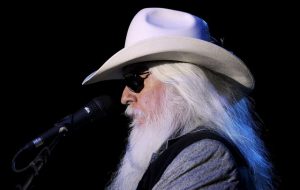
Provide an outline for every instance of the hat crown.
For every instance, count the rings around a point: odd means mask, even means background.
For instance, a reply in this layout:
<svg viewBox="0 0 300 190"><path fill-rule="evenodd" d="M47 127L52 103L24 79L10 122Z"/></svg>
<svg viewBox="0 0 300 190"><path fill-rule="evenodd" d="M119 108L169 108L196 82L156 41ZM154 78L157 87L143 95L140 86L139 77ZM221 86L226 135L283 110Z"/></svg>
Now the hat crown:
<svg viewBox="0 0 300 190"><path fill-rule="evenodd" d="M240 59L231 52L217 45L209 33L209 28L205 21L198 17L188 13L180 11L163 8L145 8L138 12L133 19L128 29L126 38L125 47L116 53L111 57L96 71L92 73L84 80L83 84L89 84L104 80L123 79L123 68L133 64L138 64L142 65L150 61L172 61L185 62L198 65L224 75L234 80L250 89L254 89L254 79L247 67Z"/></svg>
<svg viewBox="0 0 300 190"><path fill-rule="evenodd" d="M125 43L125 47L131 46L139 42L153 38L165 36L176 36L189 37L207 41L210 41L210 36L208 26L206 22L202 19L188 13L175 10L168 9L162 8L145 8L138 12L132 20L128 30Z"/></svg>

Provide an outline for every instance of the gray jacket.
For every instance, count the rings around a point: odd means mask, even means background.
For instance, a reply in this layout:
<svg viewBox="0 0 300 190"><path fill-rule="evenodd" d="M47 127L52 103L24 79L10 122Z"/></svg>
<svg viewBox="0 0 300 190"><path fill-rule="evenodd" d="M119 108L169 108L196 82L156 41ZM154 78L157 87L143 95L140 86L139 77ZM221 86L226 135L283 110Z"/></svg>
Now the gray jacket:
<svg viewBox="0 0 300 190"><path fill-rule="evenodd" d="M153 188L155 190L194 190L198 189L205 190L224 190L237 189L240 182L240 177L238 173L237 165L232 155L226 146L216 140L208 139L204 139L191 144L182 151L175 158L167 168L160 179Z"/></svg>

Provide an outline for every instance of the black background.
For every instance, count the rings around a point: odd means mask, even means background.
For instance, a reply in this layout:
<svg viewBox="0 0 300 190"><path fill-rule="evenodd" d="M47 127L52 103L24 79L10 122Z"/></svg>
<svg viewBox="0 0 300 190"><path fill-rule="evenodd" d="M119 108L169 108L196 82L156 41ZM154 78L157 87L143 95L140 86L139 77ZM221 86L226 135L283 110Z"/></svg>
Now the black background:
<svg viewBox="0 0 300 190"><path fill-rule="evenodd" d="M284 5L267 2L263 4L258 1L211 1L205 0L179 1L136 1L122 3L114 1L98 3L17 3L3 6L2 39L3 43L2 78L2 108L0 172L0 189L13 189L16 184L25 182L26 174L16 174L11 171L11 161L14 155L23 145L51 127L57 121L67 115L76 111L93 98L102 94L109 94L119 100L123 86L118 81L108 82L86 86L81 85L83 79L124 46L125 37L129 23L138 10L145 7L164 7L186 11L199 16L208 22L212 35L218 38L224 38L224 46L235 53L248 65L256 80L256 87L251 95L255 101L256 109L264 124L263 136L271 156L277 177L278 189L291 189L294 177L290 172L295 169L295 152L296 139L291 136L296 127L296 123L291 120L293 114L292 108L296 109L293 89L298 86L292 84L296 77L292 72L295 68L295 61L291 58L293 53L291 46L295 38L292 33L293 27L293 12ZM47 164L33 183L36 189L103 189L116 167L126 142L127 130L127 119L121 115L75 133L62 141L56 148Z"/></svg>

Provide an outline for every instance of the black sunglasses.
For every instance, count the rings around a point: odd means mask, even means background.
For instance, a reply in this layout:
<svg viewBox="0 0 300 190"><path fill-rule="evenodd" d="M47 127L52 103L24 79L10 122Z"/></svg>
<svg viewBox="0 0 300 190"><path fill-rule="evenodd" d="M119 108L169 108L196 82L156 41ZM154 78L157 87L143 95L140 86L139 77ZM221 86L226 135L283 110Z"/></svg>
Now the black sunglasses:
<svg viewBox="0 0 300 190"><path fill-rule="evenodd" d="M150 74L149 70L144 72L134 73L129 73L124 75L124 77L125 85L132 91L136 93L139 93L144 87L144 81ZM142 78L142 75L146 75L144 76Z"/></svg>

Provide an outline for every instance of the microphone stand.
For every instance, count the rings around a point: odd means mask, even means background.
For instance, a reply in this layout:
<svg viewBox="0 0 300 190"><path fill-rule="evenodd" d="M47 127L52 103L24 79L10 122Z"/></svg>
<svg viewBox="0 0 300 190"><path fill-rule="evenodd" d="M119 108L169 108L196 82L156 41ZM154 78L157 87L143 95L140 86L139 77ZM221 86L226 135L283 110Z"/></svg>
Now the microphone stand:
<svg viewBox="0 0 300 190"><path fill-rule="evenodd" d="M16 186L18 190L28 190L31 186L32 182L36 176L38 176L41 169L47 162L52 152L62 137L66 136L67 133L70 126L76 130L80 126L82 126L86 124L90 124L106 116L110 113L116 112L111 109L113 104L113 100L108 96L102 96L95 98L85 106L73 114L69 115L65 117L57 123L48 131L24 146L24 147L17 152L12 161L12 168L14 172L19 173L26 171L31 168L31 172L29 176L26 180L24 184L20 184ZM25 167L21 169L17 169L15 162L16 158L23 152L32 148L33 147L37 148L44 144L45 140L52 139L52 137L55 137L49 146L45 146L29 164Z"/></svg>
<svg viewBox="0 0 300 190"><path fill-rule="evenodd" d="M31 168L31 171L24 184L20 184L16 185L16 189L19 190L28 190L32 187L32 183L35 177L39 175L41 170L46 163L47 163L48 159L56 146L60 141L66 134L67 131L58 134L50 144L51 145L43 147L32 161L25 167L21 169L17 169L16 166L16 161L15 161L18 156L27 149L26 146L19 150L14 157L12 161L12 168L14 172L19 173L27 171Z"/></svg>

